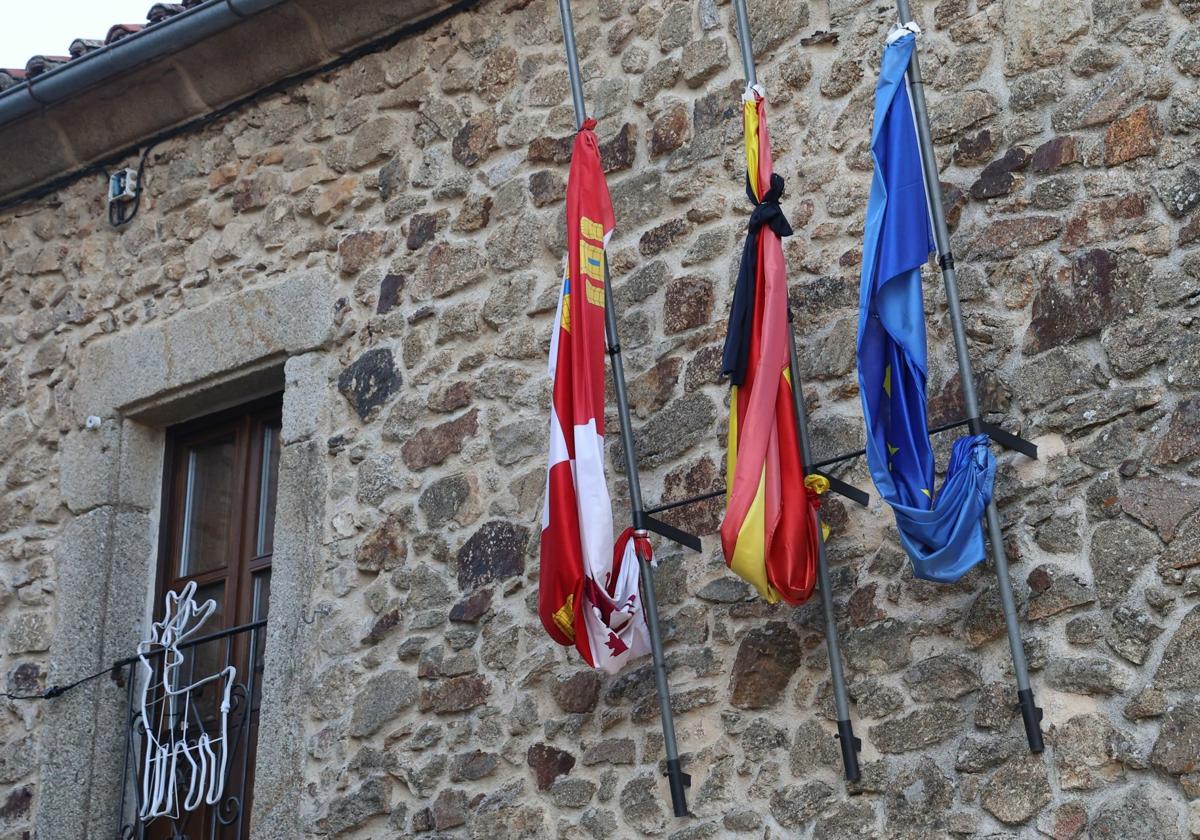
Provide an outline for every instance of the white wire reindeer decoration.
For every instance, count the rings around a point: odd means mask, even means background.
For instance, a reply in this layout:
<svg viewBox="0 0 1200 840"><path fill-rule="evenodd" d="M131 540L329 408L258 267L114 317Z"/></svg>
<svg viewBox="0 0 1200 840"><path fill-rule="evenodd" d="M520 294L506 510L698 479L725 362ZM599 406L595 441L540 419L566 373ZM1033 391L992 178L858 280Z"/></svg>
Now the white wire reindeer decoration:
<svg viewBox="0 0 1200 840"><path fill-rule="evenodd" d="M215 806L223 795L229 751L228 728L232 691L236 681L236 668L231 665L186 685L180 685L180 672L185 658L179 647L197 632L218 607L216 601L211 599L198 606L195 600L196 582L189 582L180 593L167 593L163 620L152 624L150 638L139 643L137 653L144 673L139 714L145 734L143 756L141 821L147 821L162 816L178 816L180 810L193 811L203 803ZM217 683L221 700L216 725L219 731L214 738L206 730L199 714L193 715L194 694L205 686ZM160 655L162 659L161 679L156 681L156 673L150 659ZM187 782L186 792L178 791L182 784L180 769ZM193 723L198 732L190 731Z"/></svg>

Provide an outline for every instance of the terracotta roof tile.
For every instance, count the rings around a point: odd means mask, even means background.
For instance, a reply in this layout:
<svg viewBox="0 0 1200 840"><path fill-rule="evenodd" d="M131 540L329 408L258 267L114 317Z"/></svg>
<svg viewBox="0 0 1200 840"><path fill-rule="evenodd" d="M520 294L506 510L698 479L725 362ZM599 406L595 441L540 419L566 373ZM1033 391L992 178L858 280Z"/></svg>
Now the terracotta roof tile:
<svg viewBox="0 0 1200 840"><path fill-rule="evenodd" d="M95 39L76 38L71 44L69 48L69 53L72 58L77 58L87 53L100 48L105 43L101 40Z"/></svg>
<svg viewBox="0 0 1200 840"><path fill-rule="evenodd" d="M152 25L180 13L184 11L185 7L181 4L173 3L157 3L150 8L147 14L148 22Z"/></svg>
<svg viewBox="0 0 1200 840"><path fill-rule="evenodd" d="M111 44L119 40L143 29L146 25L138 24L116 24L109 29L104 42L106 45Z"/></svg>
<svg viewBox="0 0 1200 840"><path fill-rule="evenodd" d="M0 70L0 91L21 83L26 80L26 73L24 69L20 68L4 68Z"/></svg>
<svg viewBox="0 0 1200 840"><path fill-rule="evenodd" d="M55 56L35 55L28 60L25 70L27 78L33 78L56 67L66 63L70 60L71 56Z"/></svg>
<svg viewBox="0 0 1200 840"><path fill-rule="evenodd" d="M159 24L210 0L182 0L176 3L155 3L147 12L147 24L131 23L118 24L111 26L103 39L80 37L71 42L68 56L34 55L24 68L0 68L0 91L20 84L67 62L72 59L79 58L104 46L112 44L149 26Z"/></svg>

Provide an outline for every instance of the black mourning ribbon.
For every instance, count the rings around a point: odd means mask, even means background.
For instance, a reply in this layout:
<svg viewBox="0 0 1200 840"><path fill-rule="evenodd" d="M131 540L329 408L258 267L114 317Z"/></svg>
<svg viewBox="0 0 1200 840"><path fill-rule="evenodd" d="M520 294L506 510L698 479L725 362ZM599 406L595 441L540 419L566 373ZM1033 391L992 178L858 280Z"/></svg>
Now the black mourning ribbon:
<svg viewBox="0 0 1200 840"><path fill-rule="evenodd" d="M760 202L756 201L748 176L746 186L747 197L756 205L750 218L729 318L722 362L722 376L728 376L732 385L742 385L745 379L750 347L750 342L757 289L757 263L759 232L765 225L781 238L793 235L793 231L780 206L785 184L784 179L779 174L772 174L769 189Z"/></svg>

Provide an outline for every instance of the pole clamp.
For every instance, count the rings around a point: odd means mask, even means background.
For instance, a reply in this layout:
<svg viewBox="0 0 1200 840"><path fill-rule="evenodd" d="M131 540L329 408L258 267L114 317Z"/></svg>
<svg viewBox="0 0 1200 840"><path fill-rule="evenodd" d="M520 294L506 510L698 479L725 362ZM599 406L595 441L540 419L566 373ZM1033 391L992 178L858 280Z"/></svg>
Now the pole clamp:
<svg viewBox="0 0 1200 840"><path fill-rule="evenodd" d="M676 774L684 786L691 787L691 775L681 770L681 763L679 759L674 759L667 762L667 766L663 771L663 777L670 778Z"/></svg>
<svg viewBox="0 0 1200 840"><path fill-rule="evenodd" d="M1018 702L1017 707L1021 713L1029 747L1031 753L1040 755L1044 750L1044 743L1040 725L1043 718L1043 710L1036 705L1031 688L1018 690Z"/></svg>
<svg viewBox="0 0 1200 840"><path fill-rule="evenodd" d="M840 744L846 780L853 782L860 781L861 773L858 761L858 754L862 747L862 740L855 736L852 725L851 720L837 720L837 726L838 732L836 736Z"/></svg>
<svg viewBox="0 0 1200 840"><path fill-rule="evenodd" d="M757 82L751 85L748 85L742 95L742 101L753 103L757 101L757 98L766 99L765 90L762 85Z"/></svg>
<svg viewBox="0 0 1200 840"><path fill-rule="evenodd" d="M905 35L910 33L918 37L921 33L921 29L915 21L910 21L903 24L897 24L889 33L885 42L888 46Z"/></svg>
<svg viewBox="0 0 1200 840"><path fill-rule="evenodd" d="M691 775L682 771L679 757L667 760L663 775L668 779L674 814L677 817L684 817L689 815L687 806L685 788L691 787Z"/></svg>
<svg viewBox="0 0 1200 840"><path fill-rule="evenodd" d="M952 252L949 251L939 256L938 261L942 271L946 271L953 270L955 266L955 261Z"/></svg>

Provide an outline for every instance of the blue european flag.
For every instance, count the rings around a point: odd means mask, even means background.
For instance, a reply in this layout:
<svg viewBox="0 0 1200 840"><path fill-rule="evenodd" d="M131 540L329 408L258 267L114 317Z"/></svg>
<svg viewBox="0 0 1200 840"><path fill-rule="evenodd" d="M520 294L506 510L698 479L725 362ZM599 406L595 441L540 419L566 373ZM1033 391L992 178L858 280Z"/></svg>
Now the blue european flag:
<svg viewBox="0 0 1200 840"><path fill-rule="evenodd" d="M911 558L916 577L945 582L955 581L985 557L981 518L991 495L995 464L986 435L965 436L955 443L944 487L934 496L934 458L928 435L926 399L927 359L921 268L935 249L913 113L905 76L916 38L908 32L888 40L876 89L872 151L875 164L864 237L857 350L860 390L867 430L866 441L868 464L880 496L894 508L903 547Z"/></svg>

